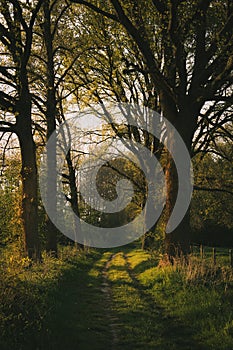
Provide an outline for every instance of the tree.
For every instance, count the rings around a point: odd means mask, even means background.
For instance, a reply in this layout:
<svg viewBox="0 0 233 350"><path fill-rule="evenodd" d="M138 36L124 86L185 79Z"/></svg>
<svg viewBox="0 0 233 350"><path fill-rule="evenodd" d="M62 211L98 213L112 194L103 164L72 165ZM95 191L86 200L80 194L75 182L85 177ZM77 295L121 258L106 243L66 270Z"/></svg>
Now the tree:
<svg viewBox="0 0 233 350"><path fill-rule="evenodd" d="M25 248L29 257L33 259L40 259L40 254L38 232L38 218L37 205L38 197L36 151L33 135L32 116L31 117L32 103L30 92L27 67L31 51L33 35L33 28L37 14L43 1L38 1L35 6L26 5L16 0L8 1L2 0L0 5L2 22L0 26L1 39L1 49L3 56L3 63L0 67L0 82L4 89L0 94L0 106L1 110L7 113L8 119L0 120L0 131L4 133L8 132L16 134L18 138L20 147L22 165L21 169L22 187L23 198L22 199L22 216L25 239Z"/></svg>
<svg viewBox="0 0 233 350"><path fill-rule="evenodd" d="M54 40L55 30L53 30L51 22L51 9L49 0L44 0L43 5L43 22L42 26L43 30L43 36L45 45L46 55L46 91L45 112L47 132L46 133L46 140L48 141L49 138L56 129L57 106L56 93L55 79L54 56ZM50 204L56 206L56 172L54 171L56 168L56 150L54 150L53 154L50 154L47 159L47 190L48 196L52 194L53 198ZM52 222L48 216L46 216L46 223L47 245L47 250L56 256L57 256L57 242L56 235L57 231Z"/></svg>
<svg viewBox="0 0 233 350"><path fill-rule="evenodd" d="M206 0L186 1L173 0L169 1L130 1L124 2L117 0L109 0L103 4L93 1L73 0L73 2L80 4L121 25L122 28L136 45L141 54L155 91L158 97L160 109L163 116L173 124L183 139L191 154L193 138L201 120L205 119L201 112L208 103L222 102L224 111L232 100L232 74L233 62L232 58L233 48L232 42L233 30L233 6L231 1ZM190 230L188 212L180 225L171 233L166 235L165 241L167 254L171 257L178 253L187 253L189 249L189 238ZM166 168L167 197L166 201L167 221L173 210L176 198L178 185L175 166L171 157L168 153ZM168 135L171 143L168 148L175 147L173 135Z"/></svg>
<svg viewBox="0 0 233 350"><path fill-rule="evenodd" d="M82 205L83 207L84 216L86 212L90 213L84 217L85 221L89 221L91 223L101 227L115 227L122 226L132 221L145 206L146 186L145 179L143 173L137 165L132 160L132 154L127 159L118 157L114 158L107 162L99 169L96 180L96 186L99 193L102 198L107 201L111 201L117 198L116 186L118 181L123 179L128 180L133 184L134 194L130 201L124 209L119 212L113 213L106 213L100 212L92 208L84 202L80 202L80 210Z"/></svg>
<svg viewBox="0 0 233 350"><path fill-rule="evenodd" d="M71 29L72 25L72 14L70 11L70 5L57 0L52 2L49 0L44 0L41 11L37 19L37 29L36 33L40 39L44 44L42 48L40 45L34 45L34 49L32 52L32 58L30 64L35 87L39 85L44 88L38 93L35 88L34 97L34 102L39 111L43 120L45 120L46 128L44 140L46 142L54 132L58 124L65 120L65 116L63 112L63 101L65 98L62 93L65 86L66 77L76 59L76 52L70 60L71 45L74 37L68 33L67 28ZM55 148L52 154L48 154L47 163L47 191L49 199L48 204L54 208L56 208L56 152ZM57 229L46 214L47 251L57 256ZM72 165L69 153L66 158L70 174L69 180L70 180L71 193L73 194L72 203L74 208L76 201ZM42 121L38 124L40 129ZM67 32L67 38L63 35Z"/></svg>

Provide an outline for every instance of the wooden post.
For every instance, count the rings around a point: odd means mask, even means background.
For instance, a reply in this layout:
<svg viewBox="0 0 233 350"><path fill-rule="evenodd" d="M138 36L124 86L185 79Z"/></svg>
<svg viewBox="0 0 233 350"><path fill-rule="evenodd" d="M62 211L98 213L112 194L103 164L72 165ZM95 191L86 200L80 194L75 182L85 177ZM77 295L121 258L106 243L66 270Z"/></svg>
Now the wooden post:
<svg viewBox="0 0 233 350"><path fill-rule="evenodd" d="M204 257L204 249L202 243L200 246L200 254L202 260Z"/></svg>
<svg viewBox="0 0 233 350"><path fill-rule="evenodd" d="M213 265L216 265L216 248L213 248Z"/></svg>
<svg viewBox="0 0 233 350"><path fill-rule="evenodd" d="M190 254L192 254L193 256L194 250L192 243L190 246Z"/></svg>
<svg viewBox="0 0 233 350"><path fill-rule="evenodd" d="M232 249L229 249L229 258L230 266L233 267L233 253Z"/></svg>

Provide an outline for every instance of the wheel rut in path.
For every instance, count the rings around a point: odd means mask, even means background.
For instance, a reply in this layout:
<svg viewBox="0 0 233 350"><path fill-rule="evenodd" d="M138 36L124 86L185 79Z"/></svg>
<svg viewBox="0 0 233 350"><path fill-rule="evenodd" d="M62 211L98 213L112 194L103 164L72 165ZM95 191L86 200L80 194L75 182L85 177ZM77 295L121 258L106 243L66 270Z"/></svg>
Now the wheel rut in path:
<svg viewBox="0 0 233 350"><path fill-rule="evenodd" d="M114 312L110 311L114 322L110 322L113 336L113 349L118 349L127 350L132 348L137 349L164 350L192 350L196 349L201 350L208 350L194 338L192 328L185 325L174 317L170 316L168 312L156 302L155 298L152 294L149 289L142 285L139 281L131 266L128 256L123 251L112 255L106 264L103 273L104 281L106 290L105 293L109 303L112 307ZM128 274L129 278L121 281L117 280L109 281L109 277L114 273L114 269L122 274ZM123 302L118 296L125 292L125 296ZM121 261L119 265L116 264L120 257ZM134 305L130 305L131 300Z"/></svg>

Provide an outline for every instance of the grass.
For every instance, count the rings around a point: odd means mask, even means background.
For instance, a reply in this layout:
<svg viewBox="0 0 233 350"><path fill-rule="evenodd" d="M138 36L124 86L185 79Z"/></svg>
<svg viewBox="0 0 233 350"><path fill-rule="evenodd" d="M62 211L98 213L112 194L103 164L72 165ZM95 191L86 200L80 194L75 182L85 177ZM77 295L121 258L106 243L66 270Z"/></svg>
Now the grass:
<svg viewBox="0 0 233 350"><path fill-rule="evenodd" d="M141 250L134 244L122 248L109 250L91 250L85 254L69 247L62 250L58 260L45 255L43 264L32 264L26 259L21 259L17 251L1 253L0 288L0 329L1 333L0 350L28 349L43 350L75 349L86 350L119 349L124 350L135 349L164 350L177 349L182 350L203 349L228 350L233 348L233 270L229 267L218 264L214 267L208 259L201 259L194 255L187 264L177 260L172 267L157 256Z"/></svg>
<svg viewBox="0 0 233 350"><path fill-rule="evenodd" d="M228 267L211 267L204 261L200 261L191 258L189 265L183 265L179 262L173 266L161 265L156 267L152 267L139 274L138 278L141 284L149 290L152 297L173 317L180 320L185 325L192 328L195 340L197 341L208 349L231 349L233 346L233 314L232 310L233 300L233 279L232 270Z"/></svg>
<svg viewBox="0 0 233 350"><path fill-rule="evenodd" d="M218 247L214 249L216 249L216 264L220 266L230 266L231 262L229 254L229 250L228 248ZM213 265L213 248L211 247L204 246L203 249L203 258L210 266ZM198 246L193 246L193 256L197 257L197 259L200 259L200 247Z"/></svg>
<svg viewBox="0 0 233 350"><path fill-rule="evenodd" d="M19 253L16 250L12 252L7 251L1 252L0 288L0 335L0 349L21 349L20 343L24 343L26 349L29 336L33 340L37 332L40 332L43 326L43 322L48 312L48 307L47 302L55 287L60 275L66 266L59 261L55 261L44 255L44 263L40 265L36 264L32 266L29 260L20 257Z"/></svg>
<svg viewBox="0 0 233 350"><path fill-rule="evenodd" d="M155 295L150 294L150 290L139 280L139 276L150 270L156 263L149 254L140 250L134 250L126 252L119 252L114 255L109 266L108 277L111 284L113 302L112 303L113 310L117 318L117 323L118 341L117 348L126 350L134 348L135 349L162 349L193 349L192 331L179 321L173 319L167 310L161 306L155 298ZM196 340L195 345L199 344ZM201 345L198 349L202 349Z"/></svg>
<svg viewBox="0 0 233 350"><path fill-rule="evenodd" d="M53 312L47 320L47 326L48 332L46 342L41 345L41 349L55 350L62 349L84 349L89 350L93 349L100 350L105 348L109 349L110 338L109 325L104 309L107 303L103 299L103 293L101 292L102 282L101 276L103 267L107 259L108 255L101 255L100 253L92 251L86 258L76 262L73 267L63 276L59 290L56 294L57 301Z"/></svg>
<svg viewBox="0 0 233 350"><path fill-rule="evenodd" d="M11 247L11 249L2 251L0 255L1 264L0 275L0 342L0 350L10 350L45 349L45 344L48 340L51 327L47 323L57 304L57 298L60 290L60 286L64 283L65 276L72 276L73 271L79 266L79 269L92 265L92 259L89 259L83 254L70 247L63 249L60 259L55 259L43 253L43 263L39 264L33 263L29 260L21 257L20 253L17 248Z"/></svg>

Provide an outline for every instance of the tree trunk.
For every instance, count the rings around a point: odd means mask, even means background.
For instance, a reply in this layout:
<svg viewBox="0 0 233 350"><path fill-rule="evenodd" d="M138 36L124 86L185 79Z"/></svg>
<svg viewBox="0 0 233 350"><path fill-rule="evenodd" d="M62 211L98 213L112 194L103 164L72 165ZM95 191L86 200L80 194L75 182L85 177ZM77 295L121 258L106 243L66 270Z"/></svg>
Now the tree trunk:
<svg viewBox="0 0 233 350"><path fill-rule="evenodd" d="M36 260L40 260L40 253L38 229L38 191L37 174L36 153L36 149L32 133L31 108L30 94L26 91L21 97L18 103L17 110L18 110L17 123L17 133L19 140L21 152L22 166L21 172L22 182L22 191L23 195L22 202L22 215L25 243L25 249L29 258Z"/></svg>
<svg viewBox="0 0 233 350"><path fill-rule="evenodd" d="M187 256L190 251L190 237L191 233L189 208L179 225L171 232L165 234L165 252L172 263L175 257ZM173 122L173 125L183 140L190 155L191 150L192 139L195 128L195 114L190 115L190 108L184 106L181 112L177 112L175 116L171 114L171 109L167 110L167 104L164 108L164 114L168 120ZM167 151L167 160L165 168L166 196L165 221L165 227L166 227L176 202L178 190L178 177L175 163L170 153ZM174 135L170 132L168 144L168 149L173 150L176 146L176 141ZM189 182L187 185L192 181L190 172L190 176L185 181ZM183 165L187 167L187 163Z"/></svg>
<svg viewBox="0 0 233 350"><path fill-rule="evenodd" d="M165 252L172 263L175 257L181 257L182 255L186 256L189 252L190 243L189 240L190 234L191 232L189 218L189 208L186 214L179 225L170 233L165 233ZM176 201L178 189L178 180L176 168L173 160L170 154L168 154L166 167L165 171L166 191L166 197L165 220L167 225L169 219L173 210Z"/></svg>
<svg viewBox="0 0 233 350"><path fill-rule="evenodd" d="M80 214L78 196L78 191L77 187L76 182L75 170L72 163L71 154L70 149L66 157L66 161L68 166L69 174L69 181L71 197L71 205L72 209L76 215L80 218ZM81 225L76 225L75 230L75 242L76 246L82 250L84 250L85 246L83 244L79 243L78 242L78 236L81 229Z"/></svg>
<svg viewBox="0 0 233 350"><path fill-rule="evenodd" d="M50 151L47 157L47 164L46 169L47 175L46 180L47 204L50 208L49 212L56 213L57 199L57 184L56 161L56 144L52 150L50 146ZM57 257L57 235L58 231L48 215L46 214L45 222L46 230L46 251L56 257ZM55 125L52 118L47 117L47 141L49 137L55 129ZM48 103L50 100L48 97ZM47 107L47 112L49 109Z"/></svg>
<svg viewBox="0 0 233 350"><path fill-rule="evenodd" d="M149 150L153 152L153 158L155 155L157 159L160 163L163 150L163 146L160 141L160 140L155 137L151 138L153 137L146 131L144 131L145 145ZM155 241L156 232L156 228L158 224L158 220L150 229L149 231L145 232L142 238L142 242L141 247L144 251L145 250L152 248L153 250L153 245ZM144 162L144 166L146 165ZM148 170L149 172L149 168L148 166ZM145 212L145 216L147 215Z"/></svg>
<svg viewBox="0 0 233 350"><path fill-rule="evenodd" d="M47 133L46 137L47 141L56 129L56 97L54 65L53 48L53 41L51 21L50 0L45 0L43 5L44 17L44 36L47 58L47 80L46 113ZM49 201L49 205L52 206L52 210L56 212L56 188L57 184L56 165L56 148L47 156L47 196ZM57 229L54 225L50 218L46 214L46 225L47 243L46 248L47 252L51 253L55 256L57 256Z"/></svg>

